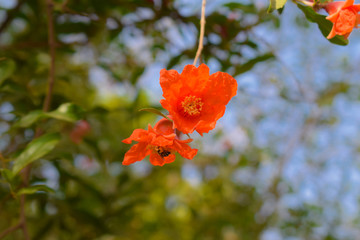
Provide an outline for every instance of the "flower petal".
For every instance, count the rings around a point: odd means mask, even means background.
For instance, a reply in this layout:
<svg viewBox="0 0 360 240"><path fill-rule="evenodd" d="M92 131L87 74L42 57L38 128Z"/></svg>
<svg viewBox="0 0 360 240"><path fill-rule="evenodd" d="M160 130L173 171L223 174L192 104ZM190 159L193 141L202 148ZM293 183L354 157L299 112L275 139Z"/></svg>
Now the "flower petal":
<svg viewBox="0 0 360 240"><path fill-rule="evenodd" d="M165 162L166 163L170 163L175 161L176 156L174 154L170 154L170 155L164 158Z"/></svg>
<svg viewBox="0 0 360 240"><path fill-rule="evenodd" d="M163 91L163 97L168 101L176 101L177 98L180 94L181 85L180 78L180 74L175 70L170 70L162 69L160 72L160 84Z"/></svg>
<svg viewBox="0 0 360 240"><path fill-rule="evenodd" d="M180 141L175 140L174 143L174 150L175 150L183 157L191 160L196 155L198 151L197 149L193 149L188 145L187 144Z"/></svg>
<svg viewBox="0 0 360 240"><path fill-rule="evenodd" d="M354 0L346 0L343 5L342 8L342 9L352 6L354 4Z"/></svg>
<svg viewBox="0 0 360 240"><path fill-rule="evenodd" d="M150 156L149 160L151 161L149 162L155 166L163 166L165 164L165 160L162 158L161 158L159 154L155 153L151 153Z"/></svg>
<svg viewBox="0 0 360 240"><path fill-rule="evenodd" d="M142 142L137 144L136 144L130 148L130 150L126 153L125 154L124 159L122 163L124 165L129 165L135 162L143 160L150 152L146 147L147 147L147 144Z"/></svg>
<svg viewBox="0 0 360 240"><path fill-rule="evenodd" d="M207 84L205 93L203 97L204 102L211 105L216 104L221 104L225 105L229 102L231 98L235 96L237 92L237 83L235 79L230 75L224 72L216 72L209 77L209 80Z"/></svg>
<svg viewBox="0 0 360 240"><path fill-rule="evenodd" d="M207 65L203 64L202 64L197 68L196 66L192 65L186 65L180 75L181 77L180 81L189 89L193 91L197 90L201 91L205 86L209 78L209 73L210 71Z"/></svg>
<svg viewBox="0 0 360 240"><path fill-rule="evenodd" d="M331 30L331 31L327 37L327 39L330 39L336 36L335 26L333 25L332 29Z"/></svg>
<svg viewBox="0 0 360 240"><path fill-rule="evenodd" d="M131 144L132 141L143 141L147 138L148 134L148 131L147 131L143 129L135 129L129 138L124 139L122 142L127 144Z"/></svg>

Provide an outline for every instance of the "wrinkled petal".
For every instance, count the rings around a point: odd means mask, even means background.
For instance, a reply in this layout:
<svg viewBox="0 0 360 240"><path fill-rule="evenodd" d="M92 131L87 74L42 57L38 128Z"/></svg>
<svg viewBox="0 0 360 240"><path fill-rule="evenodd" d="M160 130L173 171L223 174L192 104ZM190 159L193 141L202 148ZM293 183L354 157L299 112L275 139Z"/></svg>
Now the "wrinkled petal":
<svg viewBox="0 0 360 240"><path fill-rule="evenodd" d="M131 147L130 150L126 153L125 154L124 159L122 163L124 165L129 165L135 162L143 160L149 153L149 150L145 147L147 147L147 144L145 143L138 143Z"/></svg>
<svg viewBox="0 0 360 240"><path fill-rule="evenodd" d="M197 89L202 90L205 86L208 80L210 71L207 65L203 64L202 64L197 68L196 66L192 65L186 65L183 70L180 76L181 76L180 82L181 81L183 85L185 85L188 89L193 90Z"/></svg>
<svg viewBox="0 0 360 240"><path fill-rule="evenodd" d="M354 4L354 0L346 0L342 7L342 9L352 6Z"/></svg>
<svg viewBox="0 0 360 240"><path fill-rule="evenodd" d="M124 139L122 142L127 144L131 144L132 141L142 141L146 140L148 132L149 131L147 131L143 129L135 129L129 138Z"/></svg>
<svg viewBox="0 0 360 240"><path fill-rule="evenodd" d="M149 162L155 166L163 166L165 164L165 160L162 158L161 158L159 154L151 153L150 156L149 160L151 161Z"/></svg>
<svg viewBox="0 0 360 240"><path fill-rule="evenodd" d="M204 99L205 104L209 104L211 105L216 104L220 104L227 105L231 98L235 96L237 92L237 83L235 79L230 75L226 73L222 72L216 72L209 77L209 80L206 87L206 91L203 97Z"/></svg>
<svg viewBox="0 0 360 240"><path fill-rule="evenodd" d="M172 145L173 143L174 138L175 140L176 135L175 133L171 135L171 138L159 135L154 138L150 143L152 144L150 145L163 146Z"/></svg>
<svg viewBox="0 0 360 240"><path fill-rule="evenodd" d="M175 150L183 157L191 160L196 155L198 151L197 149L193 149L188 145L185 143L178 141L174 141L174 150Z"/></svg>
<svg viewBox="0 0 360 240"><path fill-rule="evenodd" d="M163 97L168 101L176 101L177 98L180 94L181 85L180 78L180 74L175 70L170 70L162 69L160 72L160 83L161 87L163 90Z"/></svg>
<svg viewBox="0 0 360 240"><path fill-rule="evenodd" d="M159 134L169 136L167 135L171 135L175 133L173 126L173 122L168 120L169 119L163 118L157 122L154 128L154 131Z"/></svg>
<svg viewBox="0 0 360 240"><path fill-rule="evenodd" d="M329 14L330 15L331 15L337 12L343 7L344 3L345 2L339 1L335 2L330 2L326 4L325 9Z"/></svg>
<svg viewBox="0 0 360 240"><path fill-rule="evenodd" d="M330 39L336 36L336 33L334 25L331 30L331 31L327 37L327 39Z"/></svg>
<svg viewBox="0 0 360 240"><path fill-rule="evenodd" d="M204 115L203 119L205 119L201 121L196 128L196 130L202 137L203 135L203 133L207 133L211 130L215 128L217 120L221 118L225 113L226 106L218 106L220 107L216 110L214 110L214 113L216 114L209 114L205 117Z"/></svg>
<svg viewBox="0 0 360 240"><path fill-rule="evenodd" d="M174 154L170 154L170 155L164 158L165 163L170 163L175 161L176 156Z"/></svg>
<svg viewBox="0 0 360 240"><path fill-rule="evenodd" d="M334 23L335 23L339 16L339 13L337 12L333 14L326 17L326 19Z"/></svg>

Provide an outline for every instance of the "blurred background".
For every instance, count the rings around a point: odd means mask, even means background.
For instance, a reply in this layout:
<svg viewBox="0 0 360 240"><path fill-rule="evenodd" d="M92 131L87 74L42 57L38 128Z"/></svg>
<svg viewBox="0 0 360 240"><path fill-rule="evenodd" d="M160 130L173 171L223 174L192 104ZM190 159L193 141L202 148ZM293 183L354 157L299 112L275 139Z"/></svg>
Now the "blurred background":
<svg viewBox="0 0 360 240"><path fill-rule="evenodd" d="M18 124L30 111L41 110L46 91L50 61L45 0L0 0L0 168L11 169L13 160L34 137L36 128L41 127L46 133L61 132L61 141L51 153L33 163L30 179L30 185L44 184L53 189L54 193L38 192L27 195L25 209L30 237L35 240L76 239L115 240L136 239L145 240L214 240L243 240L360 239L359 188L360 83L358 66L360 61L360 34L355 28L348 46L336 46L324 38L315 24L308 22L296 5L289 1L282 14L267 14L268 0L209 0L206 9L205 45L200 59L211 68L211 72L224 71L237 78L239 87L237 96L232 99L224 116L213 131L203 137L193 133L194 142L190 146L199 149L199 154L191 161L177 156L176 162L160 167L153 167L147 159L129 166L122 166L123 155L131 146L120 142L136 128L146 128L148 123L154 124L158 117L151 113L137 111L145 106L161 109L159 103L162 93L159 83L159 71L164 68L181 71L186 64L192 64L197 47L201 0L54 0L54 17L56 44L56 76L51 110L57 109L62 103L72 103L84 110L80 121L73 123L51 118L26 124ZM10 184L3 173L0 182L0 232L19 221L19 198L14 194L21 184L19 178ZM24 239L22 231L18 230L3 239L8 240Z"/></svg>

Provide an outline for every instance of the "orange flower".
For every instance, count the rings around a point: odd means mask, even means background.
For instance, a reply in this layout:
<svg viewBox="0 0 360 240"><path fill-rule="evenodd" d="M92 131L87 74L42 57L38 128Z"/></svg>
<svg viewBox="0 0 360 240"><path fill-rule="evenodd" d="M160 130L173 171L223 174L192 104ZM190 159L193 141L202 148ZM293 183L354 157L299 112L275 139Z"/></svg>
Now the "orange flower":
<svg viewBox="0 0 360 240"><path fill-rule="evenodd" d="M327 37L329 40L337 35L342 35L346 40L355 26L356 29L360 21L359 15L357 14L360 10L360 5L358 4L354 5L354 0L346 0L345 2L343 1L331 2L326 5L325 9L330 15L326 19L330 20L333 24L331 31Z"/></svg>
<svg viewBox="0 0 360 240"><path fill-rule="evenodd" d="M138 143L132 146L130 150L126 153L124 159L122 163L124 165L129 165L137 161L141 161L143 159L148 155L150 155L150 162L154 165L163 166L164 164L173 162L175 159L175 152L177 152L183 157L188 159L192 159L197 153L197 149L193 149L186 144L192 142L192 139L183 140L179 140L176 136L172 127L172 122L164 118L162 118L153 129L149 123L148 130L140 129L135 129L129 138L123 140L122 142L130 145L132 141L137 141Z"/></svg>
<svg viewBox="0 0 360 240"><path fill-rule="evenodd" d="M236 95L237 87L237 83L235 79L227 73L219 72L209 75L209 69L205 64L201 64L197 69L194 65L187 65L181 74L174 70L161 70L160 75L160 84L162 88L164 98L160 102L164 108L168 110L173 120L174 127L185 134L191 133L195 130L201 135L207 133L215 127L216 121L224 115L226 107L225 107L232 97Z"/></svg>

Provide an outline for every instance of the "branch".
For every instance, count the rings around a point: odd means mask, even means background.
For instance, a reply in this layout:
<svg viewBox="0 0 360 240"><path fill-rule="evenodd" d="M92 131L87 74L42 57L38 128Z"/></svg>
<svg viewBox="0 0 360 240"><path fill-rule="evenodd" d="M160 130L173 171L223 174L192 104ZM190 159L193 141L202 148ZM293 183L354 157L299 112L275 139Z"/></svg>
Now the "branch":
<svg viewBox="0 0 360 240"><path fill-rule="evenodd" d="M48 42L50 50L51 62L49 74L48 88L46 97L44 102L43 109L45 112L49 110L51 104L53 88L55 79L55 56L56 44L54 31L53 14L53 4L52 0L46 0L47 7L46 10L48 22Z"/></svg>
<svg viewBox="0 0 360 240"><path fill-rule="evenodd" d="M205 12L206 0L203 0L202 3L201 15L201 19L200 23L201 27L200 30L199 43L195 58L193 64L194 65L196 65L197 61L201 54L203 47L203 42L205 27L205 22L206 24L205 17Z"/></svg>
<svg viewBox="0 0 360 240"><path fill-rule="evenodd" d="M15 14L20 8L25 1L26 0L20 0L15 7L15 8L12 9L8 11L7 16L7 17L2 23L0 26L0 34L5 30L15 16Z"/></svg>
<svg viewBox="0 0 360 240"><path fill-rule="evenodd" d="M15 231L20 228L21 228L22 225L20 221L19 223L5 230L1 233L0 234L0 239L2 239L9 234Z"/></svg>

